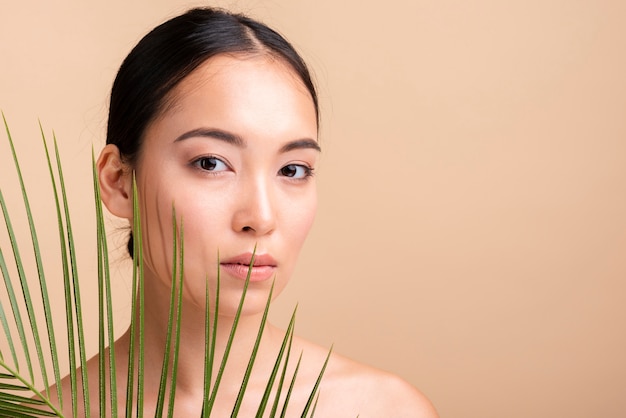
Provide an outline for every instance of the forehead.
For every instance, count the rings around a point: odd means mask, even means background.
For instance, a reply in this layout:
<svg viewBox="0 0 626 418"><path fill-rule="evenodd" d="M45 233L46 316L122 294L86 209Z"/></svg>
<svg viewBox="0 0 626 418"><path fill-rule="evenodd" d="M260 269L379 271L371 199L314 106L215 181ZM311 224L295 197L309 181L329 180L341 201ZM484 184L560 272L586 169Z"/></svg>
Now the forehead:
<svg viewBox="0 0 626 418"><path fill-rule="evenodd" d="M244 104L253 105L252 97L256 97L260 100L264 100L270 111L270 105L275 104L281 100L286 104L290 102L292 106L298 102L296 108L309 114L312 109L317 125L317 111L310 93L300 77L291 66L282 59L268 53L262 53L250 54L220 54L205 61L176 85L164 100L164 105L159 117L184 110L190 102L202 101L208 103L228 105L235 101L239 101L238 106Z"/></svg>
<svg viewBox="0 0 626 418"><path fill-rule="evenodd" d="M221 55L206 61L181 81L172 91L168 106L147 127L144 138L144 145L141 154L143 159L147 148L164 150L175 143L175 139L187 132L199 129L215 129L227 132L241 138L255 150L280 149L287 142L307 137L317 142L318 135L317 114L312 97L305 85L291 67L280 60L263 55L243 56Z"/></svg>

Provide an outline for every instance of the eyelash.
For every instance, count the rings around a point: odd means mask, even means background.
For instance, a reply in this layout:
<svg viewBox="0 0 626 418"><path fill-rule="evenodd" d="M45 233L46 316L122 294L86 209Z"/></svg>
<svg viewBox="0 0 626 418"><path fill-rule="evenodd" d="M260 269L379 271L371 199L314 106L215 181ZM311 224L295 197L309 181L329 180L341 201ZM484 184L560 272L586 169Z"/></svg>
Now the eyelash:
<svg viewBox="0 0 626 418"><path fill-rule="evenodd" d="M287 164L278 171L286 177L291 181L306 181L315 174L314 172L314 168L307 165L301 164ZM299 167L303 169L304 171L304 176L299 178L295 178L291 176L284 175L283 170L284 170L288 167Z"/></svg>
<svg viewBox="0 0 626 418"><path fill-rule="evenodd" d="M213 170L209 170L201 166L202 162L210 160L214 160L222 164L229 170L232 170L229 164L222 160L222 159L212 155L206 155L197 158L191 161L191 165L205 173L215 175L222 172L227 170L221 170L217 171Z"/></svg>
<svg viewBox="0 0 626 418"><path fill-rule="evenodd" d="M291 181L298 182L307 180L314 175L314 168L304 164L288 164L279 169L278 173L289 179ZM214 160L222 164L229 170L232 170L229 164L222 160L222 159L212 155L205 155L197 158L191 161L191 165L205 173L213 175L217 175L222 172L227 170L222 170L216 171L212 169L210 170L202 167L202 162L209 160ZM297 171L297 167L303 168L304 172L303 177L297 178L287 175L283 171L288 167L294 167Z"/></svg>

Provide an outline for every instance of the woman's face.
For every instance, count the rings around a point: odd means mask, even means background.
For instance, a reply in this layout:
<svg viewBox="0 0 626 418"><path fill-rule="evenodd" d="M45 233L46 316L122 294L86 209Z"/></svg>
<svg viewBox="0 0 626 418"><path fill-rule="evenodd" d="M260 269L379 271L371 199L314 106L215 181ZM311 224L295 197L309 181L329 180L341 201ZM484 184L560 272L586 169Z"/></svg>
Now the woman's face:
<svg viewBox="0 0 626 418"><path fill-rule="evenodd" d="M297 76L282 61L265 56L237 57L222 55L210 59L189 75L174 89L163 113L147 127L136 169L142 221L147 284L170 288L172 268L172 207L184 229L185 297L203 306L206 278L214 289L218 267L221 272L220 304L236 307L255 245L256 255L246 306L254 312L262 307L274 277L276 294L283 288L293 272L297 257L313 221L316 208L316 186L312 173L318 159L317 118L310 94Z"/></svg>

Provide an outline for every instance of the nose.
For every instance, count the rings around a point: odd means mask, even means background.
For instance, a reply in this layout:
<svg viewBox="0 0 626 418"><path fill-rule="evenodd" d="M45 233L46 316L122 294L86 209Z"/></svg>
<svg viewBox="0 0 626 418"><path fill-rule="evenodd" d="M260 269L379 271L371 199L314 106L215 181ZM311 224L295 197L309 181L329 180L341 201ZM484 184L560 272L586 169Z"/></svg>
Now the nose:
<svg viewBox="0 0 626 418"><path fill-rule="evenodd" d="M267 235L274 231L276 224L276 217L273 193L266 181L260 179L249 183L248 187L242 187L240 194L237 198L236 210L233 215L232 226L236 232L243 232L257 236Z"/></svg>

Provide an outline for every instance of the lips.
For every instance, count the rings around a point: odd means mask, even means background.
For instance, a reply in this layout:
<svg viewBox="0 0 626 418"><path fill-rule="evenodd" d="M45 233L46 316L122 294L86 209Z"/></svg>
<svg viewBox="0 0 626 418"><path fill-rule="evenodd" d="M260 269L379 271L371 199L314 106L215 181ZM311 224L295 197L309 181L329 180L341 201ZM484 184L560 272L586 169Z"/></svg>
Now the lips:
<svg viewBox="0 0 626 418"><path fill-rule="evenodd" d="M240 255L225 259L220 261L221 272L229 275L238 279L245 280L248 274L252 257L251 253L240 254ZM254 263L250 273L250 282L256 282L271 279L274 275L276 270L277 264L271 255L267 254L259 254L254 256Z"/></svg>

